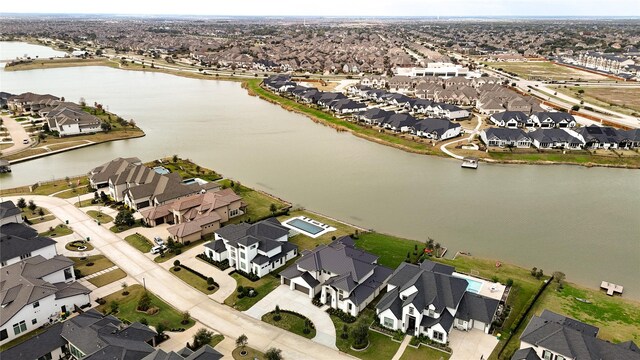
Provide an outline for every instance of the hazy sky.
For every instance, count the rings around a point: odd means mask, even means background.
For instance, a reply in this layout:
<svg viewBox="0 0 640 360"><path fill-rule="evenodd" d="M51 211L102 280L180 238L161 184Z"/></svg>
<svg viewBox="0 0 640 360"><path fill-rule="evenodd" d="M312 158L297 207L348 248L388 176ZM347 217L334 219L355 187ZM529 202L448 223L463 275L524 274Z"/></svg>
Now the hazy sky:
<svg viewBox="0 0 640 360"><path fill-rule="evenodd" d="M5 13L93 13L126 14L224 15L249 16L260 15L267 16L290 15L317 16L640 16L640 0L324 0L320 1L278 0L209 0L205 1L121 0L98 1L94 0L25 0L21 1L3 1L1 12Z"/></svg>

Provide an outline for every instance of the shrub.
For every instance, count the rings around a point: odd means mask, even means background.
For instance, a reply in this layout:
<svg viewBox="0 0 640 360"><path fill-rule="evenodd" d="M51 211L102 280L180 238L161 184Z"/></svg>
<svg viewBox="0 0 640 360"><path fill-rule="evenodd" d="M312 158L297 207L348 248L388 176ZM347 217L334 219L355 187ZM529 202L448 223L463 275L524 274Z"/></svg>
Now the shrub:
<svg viewBox="0 0 640 360"><path fill-rule="evenodd" d="M145 291L139 300L137 306L137 310L142 311L148 311L151 306L151 298L148 293L148 292Z"/></svg>
<svg viewBox="0 0 640 360"><path fill-rule="evenodd" d="M204 254L198 254L196 257L202 260L207 262L221 270L225 270L229 268L229 264L228 260L220 261L222 262L216 261L214 260Z"/></svg>
<svg viewBox="0 0 640 360"><path fill-rule="evenodd" d="M146 325L144 326L148 325L148 322L146 318L141 318L139 322L144 325Z"/></svg>
<svg viewBox="0 0 640 360"><path fill-rule="evenodd" d="M508 279L507 280L506 285L510 287L513 286L514 281L512 281L514 280L510 278Z"/></svg>
<svg viewBox="0 0 640 360"><path fill-rule="evenodd" d="M326 311L331 315L333 315L341 319L343 322L348 323L352 323L356 321L356 317L355 317L340 310L332 308L330 308Z"/></svg>

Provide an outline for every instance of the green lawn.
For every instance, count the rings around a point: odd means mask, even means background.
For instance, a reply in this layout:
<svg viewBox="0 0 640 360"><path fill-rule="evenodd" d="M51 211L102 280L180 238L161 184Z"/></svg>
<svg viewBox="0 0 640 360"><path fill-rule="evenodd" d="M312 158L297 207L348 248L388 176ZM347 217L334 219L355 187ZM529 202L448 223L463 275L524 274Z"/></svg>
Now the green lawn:
<svg viewBox="0 0 640 360"><path fill-rule="evenodd" d="M234 186L231 185L232 180L225 179L218 181L222 186L232 188L238 195L242 197L242 201L247 204L247 212L243 215L230 219L229 223L254 222L272 216L272 212L270 210L271 204L275 204L278 212L288 206L287 204L273 197L261 192L252 189L238 183L239 182L234 182Z"/></svg>
<svg viewBox="0 0 640 360"><path fill-rule="evenodd" d="M365 233L359 235L359 238L356 242L356 247L380 256L378 263L393 269L397 268L401 263L407 259L408 252L413 262L420 257L424 251L425 243L384 234L376 233Z"/></svg>
<svg viewBox="0 0 640 360"><path fill-rule="evenodd" d="M336 329L336 345L340 351L350 354L361 359L370 360L387 360L392 358L399 348L400 343L394 341L389 337L369 329L369 339L370 343L367 349L363 351L356 351L351 349L352 340L351 337L351 332L357 325L361 324L370 325L375 319L375 312L370 306L362 311L355 322L351 324L345 323L337 317L332 315L331 318ZM347 325L349 338L343 339L341 336L345 324Z"/></svg>
<svg viewBox="0 0 640 360"><path fill-rule="evenodd" d="M215 287L211 290L209 291L207 281L203 279L197 275L186 269L179 267L172 267L170 271L171 273L192 287L207 295L213 294L219 288Z"/></svg>
<svg viewBox="0 0 640 360"><path fill-rule="evenodd" d="M170 252L165 252L163 257L159 255L154 258L154 262L161 263L169 260L176 256L175 252L168 253ZM194 247L199 245L209 240L199 240L197 241L192 242L188 245L184 245L180 248L181 252L182 253L183 253Z"/></svg>
<svg viewBox="0 0 640 360"><path fill-rule="evenodd" d="M564 163L568 163L582 165L594 164L603 165L607 165L624 166L636 168L640 167L640 156L626 156L620 157L611 151L600 150L598 154L594 155L585 150L568 150L565 154L551 150L544 152L511 152L491 151L488 153L490 158L497 160L519 161L523 161L531 163L543 163L547 162Z"/></svg>
<svg viewBox="0 0 640 360"><path fill-rule="evenodd" d="M85 241L79 240L80 241L75 241L65 244L65 249L72 251L79 252L90 251L94 249L94 248L90 243ZM78 250L80 249L78 248L83 246L87 248L84 250Z"/></svg>
<svg viewBox="0 0 640 360"><path fill-rule="evenodd" d="M110 216L101 212L100 212L93 210L89 210L88 212L87 210L87 215L100 222L101 223L108 223L114 221L113 217Z"/></svg>
<svg viewBox="0 0 640 360"><path fill-rule="evenodd" d="M219 343L223 341L225 337L224 336L220 334L215 334L217 335L214 335L209 343L210 346L213 347L217 346Z"/></svg>
<svg viewBox="0 0 640 360"><path fill-rule="evenodd" d="M247 354L243 356L241 355L240 354L243 349L241 347L237 348L233 350L232 355L233 359L238 360L252 360L256 359L260 360L264 360L266 359L265 354L261 352L247 346L243 350L247 351Z"/></svg>
<svg viewBox="0 0 640 360"><path fill-rule="evenodd" d="M310 327L310 332L307 334L304 333L305 321L308 320L306 317L292 313L281 311L280 313L281 319L278 321L274 320L275 312L268 313L262 316L262 321L298 335L311 339L316 336L316 331L314 327Z"/></svg>
<svg viewBox="0 0 640 360"><path fill-rule="evenodd" d="M132 246L141 252L146 253L150 251L153 246L150 240L144 236L138 233L126 236L124 240Z"/></svg>
<svg viewBox="0 0 640 360"><path fill-rule="evenodd" d="M70 186L68 190L58 193L54 196L57 197L66 199L83 195L87 194L91 192L89 187L81 181L81 185L74 188ZM77 180L72 184L76 185L77 184ZM90 202L90 200L85 200L86 202Z"/></svg>
<svg viewBox="0 0 640 360"><path fill-rule="evenodd" d="M260 87L261 79L251 79L244 82L244 83L250 94L254 94L270 102L280 104L284 109L301 113L336 127L350 131L355 135L385 144L394 146L414 152L437 155L444 155L437 148L432 146L426 142L420 142L403 138L389 133L381 133L377 129L365 127L358 124L334 117L333 115L318 109L294 101L280 96Z"/></svg>
<svg viewBox="0 0 640 360"><path fill-rule="evenodd" d="M238 298L238 292L235 292L224 301L225 304L234 308L240 311L244 311L247 310L278 286L280 285L280 279L274 275L286 267L289 263L287 265L275 270L274 273L268 274L257 281L253 282L242 276L236 273L232 273L231 275L236 281L238 286L249 287L253 287L258 294L254 297L248 297Z"/></svg>
<svg viewBox="0 0 640 360"><path fill-rule="evenodd" d="M401 360L448 360L450 357L452 355L423 345L416 349L408 345L400 359Z"/></svg>
<svg viewBox="0 0 640 360"><path fill-rule="evenodd" d="M136 310L138 302L145 291L142 286L137 284L128 287L129 294L124 296L121 289L112 294L105 297L106 304L98 306L97 309L104 313L110 312L110 302L115 301L119 306L119 310L115 316L122 320L126 320L131 322L138 321L143 318L147 320L150 326L156 326L161 323L165 323L168 329L177 328L189 328L194 325L194 320L190 319L188 324L184 325L181 324L182 314L153 294L149 293L151 299L152 307L156 307L160 309L155 315L149 315Z"/></svg>
<svg viewBox="0 0 640 360"><path fill-rule="evenodd" d="M68 226L63 224L59 224L54 228L47 231L39 234L40 236L47 237L51 237L53 238L68 235L73 233L73 230L69 227Z"/></svg>
<svg viewBox="0 0 640 360"><path fill-rule="evenodd" d="M92 284L98 288L124 278L128 275L121 269L116 269L95 277L87 280Z"/></svg>
<svg viewBox="0 0 640 360"><path fill-rule="evenodd" d="M333 236L337 238L347 235L351 235L355 233L355 228L340 222L334 221L324 217L307 212L307 211L298 210L296 211L291 211L289 215L278 216L278 220L282 222L293 217L304 216L314 219L338 229L335 231L327 233L316 238L312 238L303 234L296 235L288 240L297 245L301 253L303 250L312 249L319 245L331 243Z"/></svg>
<svg viewBox="0 0 640 360"><path fill-rule="evenodd" d="M200 178L207 181L216 181L222 177L214 171L200 166L187 159L178 158L178 161L174 163L172 157L162 159L163 163L154 161L144 164L150 167L158 166L162 166L173 172L177 172L183 179L194 178Z"/></svg>
<svg viewBox="0 0 640 360"><path fill-rule="evenodd" d="M107 258L103 255L93 255L95 256L90 256L83 260L77 257L70 257L71 260L74 261L74 267L76 270L80 270L82 275L85 276L101 271L114 266L114 264ZM89 266L88 263L93 263L93 265Z"/></svg>
<svg viewBox="0 0 640 360"><path fill-rule="evenodd" d="M49 183L38 186L31 192L29 186L24 186L13 188L6 189L4 188L0 190L0 195L18 195L22 194L29 195L50 195L56 192L69 189L68 183L71 182L77 183L78 179L80 179L80 185L87 185L89 182L87 176L83 176L78 178L70 178L68 182L64 179L57 180Z"/></svg>
<svg viewBox="0 0 640 360"><path fill-rule="evenodd" d="M53 215L46 215L42 217L38 216L34 218L30 218L29 220L33 225L49 221L54 220L57 218Z"/></svg>
<svg viewBox="0 0 640 360"><path fill-rule="evenodd" d="M136 220L134 224L135 225L130 226L124 225L115 225L110 228L110 231L117 233L123 232L133 228L140 227L142 226L142 224L140 220Z"/></svg>

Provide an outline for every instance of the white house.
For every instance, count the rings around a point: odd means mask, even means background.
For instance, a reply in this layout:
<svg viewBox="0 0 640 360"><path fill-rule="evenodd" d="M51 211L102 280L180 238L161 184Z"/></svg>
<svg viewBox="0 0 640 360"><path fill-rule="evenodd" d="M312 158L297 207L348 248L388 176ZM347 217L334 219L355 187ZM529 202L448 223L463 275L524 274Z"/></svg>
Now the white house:
<svg viewBox="0 0 640 360"><path fill-rule="evenodd" d="M66 103L58 105L58 106L47 113L45 118L51 131L57 131L60 137L73 135L88 134L104 131L101 127L102 122L99 118L84 111L79 106L69 105Z"/></svg>
<svg viewBox="0 0 640 360"><path fill-rule="evenodd" d="M0 276L1 306L0 313L0 344L4 344L23 334L55 321L64 313L72 311L76 306L80 307L90 303L89 290L75 281L72 261L62 255L47 259L39 255L16 263L3 267Z"/></svg>
<svg viewBox="0 0 640 360"><path fill-rule="evenodd" d="M538 126L544 128L572 128L576 127L576 121L574 117L570 114L565 112L537 112L530 115L531 120Z"/></svg>
<svg viewBox="0 0 640 360"><path fill-rule="evenodd" d="M452 138L460 135L462 131L460 124L454 123L446 119L435 119L430 118L417 121L413 126L413 134L417 136L440 141Z"/></svg>
<svg viewBox="0 0 640 360"><path fill-rule="evenodd" d="M432 110L437 116L446 118L452 120L465 119L470 116L470 112L455 105L442 103L438 103L436 106L432 106Z"/></svg>
<svg viewBox="0 0 640 360"><path fill-rule="evenodd" d="M11 201L5 201L0 203L0 226L7 224L14 223L23 223L22 213L20 209Z"/></svg>
<svg viewBox="0 0 640 360"><path fill-rule="evenodd" d="M468 331L476 328L488 334L500 301L467 291L469 284L467 280L452 276L453 272L453 267L426 261L419 266L407 263L403 263L393 274L387 283L387 292L376 306L376 313L381 325L392 330L397 330L411 334L427 336L431 340L445 344L448 342L450 332L453 328Z"/></svg>
<svg viewBox="0 0 640 360"><path fill-rule="evenodd" d="M492 114L489 119L497 126L501 127L512 128L533 127L535 124L533 120L523 112L519 111L506 111Z"/></svg>
<svg viewBox="0 0 640 360"><path fill-rule="evenodd" d="M332 308L341 310L353 316L357 316L382 290L392 273L391 269L377 264L378 257L354 247L354 240L347 236L338 239L327 245L322 245L302 253L302 257L293 265L280 272L281 283L289 286L291 290L300 291L312 298L320 294L320 302L328 305Z"/></svg>
<svg viewBox="0 0 640 360"><path fill-rule="evenodd" d="M511 146L519 148L527 148L531 147L532 141L531 137L521 129L503 128L490 128L483 130L480 134L480 138L487 146L500 147L504 147Z"/></svg>
<svg viewBox="0 0 640 360"><path fill-rule="evenodd" d="M532 144L539 149L580 149L584 146L585 142L581 135L570 129L544 128L541 128L527 134L533 139Z"/></svg>
<svg viewBox="0 0 640 360"><path fill-rule="evenodd" d="M288 242L289 229L281 225L277 218L270 218L254 224L245 223L228 225L214 232L214 240L205 245L205 255L216 261L228 260L231 267L246 273L253 273L261 277L282 266L289 260L297 256L297 246Z"/></svg>
<svg viewBox="0 0 640 360"><path fill-rule="evenodd" d="M0 227L0 268L11 265L32 257L41 256L48 260L58 255L55 247L56 241L50 238L38 236L37 231L23 223L10 223Z"/></svg>

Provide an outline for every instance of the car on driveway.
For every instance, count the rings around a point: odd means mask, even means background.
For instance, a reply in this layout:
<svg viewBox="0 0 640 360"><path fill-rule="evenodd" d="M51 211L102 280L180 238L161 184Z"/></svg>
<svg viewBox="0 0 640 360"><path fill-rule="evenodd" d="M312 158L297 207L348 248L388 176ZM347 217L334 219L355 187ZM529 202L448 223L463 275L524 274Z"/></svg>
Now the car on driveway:
<svg viewBox="0 0 640 360"><path fill-rule="evenodd" d="M160 250L166 250L166 246L164 245L158 245L160 246L156 246L151 249L151 253L154 254L158 254L162 251Z"/></svg>
<svg viewBox="0 0 640 360"><path fill-rule="evenodd" d="M155 236L154 238L154 242L158 245L164 245L164 240L159 236Z"/></svg>
<svg viewBox="0 0 640 360"><path fill-rule="evenodd" d="M23 144L29 144L29 139L23 139Z"/></svg>

